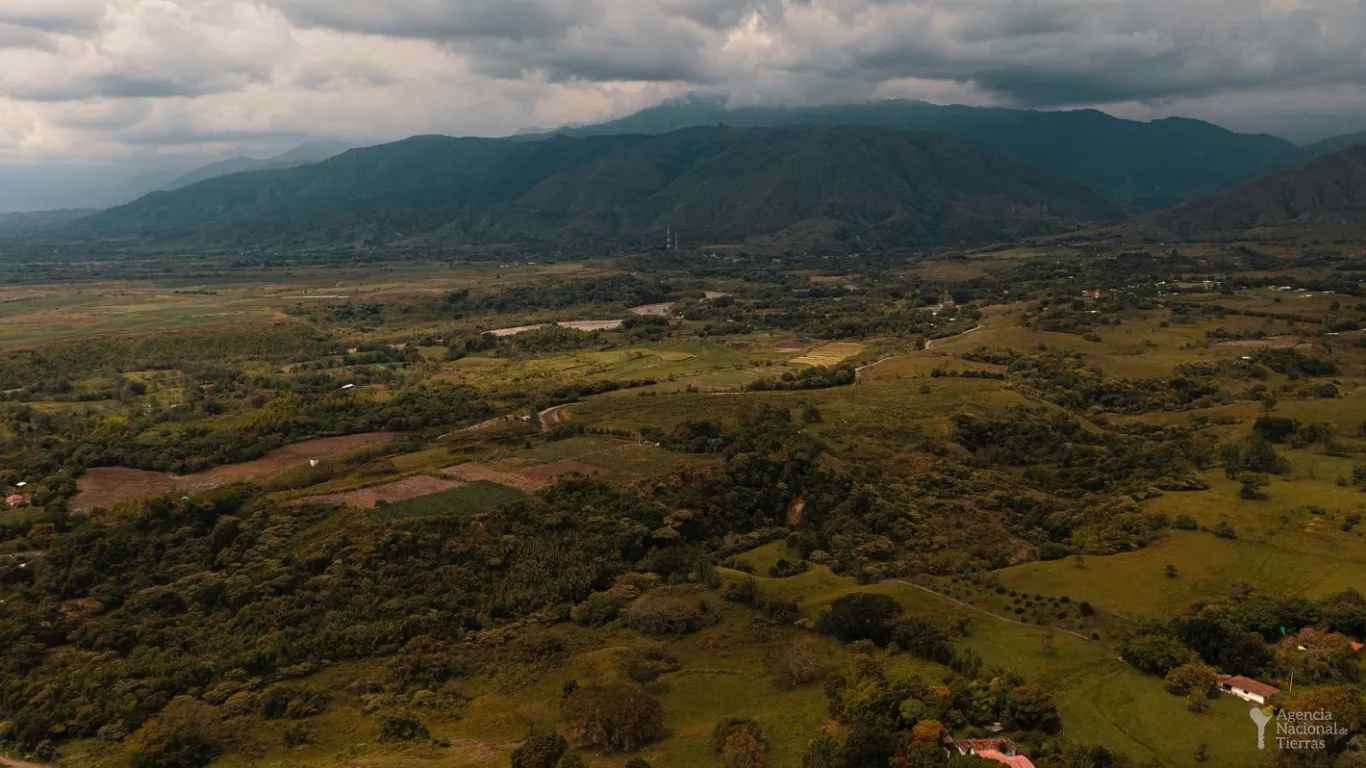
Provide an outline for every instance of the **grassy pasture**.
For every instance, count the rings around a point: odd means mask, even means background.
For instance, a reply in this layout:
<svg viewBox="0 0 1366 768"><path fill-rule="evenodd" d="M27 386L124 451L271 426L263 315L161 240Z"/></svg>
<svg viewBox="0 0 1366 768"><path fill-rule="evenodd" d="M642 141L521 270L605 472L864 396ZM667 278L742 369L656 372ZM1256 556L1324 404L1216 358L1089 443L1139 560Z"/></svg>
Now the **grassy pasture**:
<svg viewBox="0 0 1366 768"><path fill-rule="evenodd" d="M818 406L824 415L825 428L844 427L853 430L863 427L881 427L893 422L900 424L919 423L938 429L947 424L944 417L959 412L980 412L1029 403L1028 399L998 381L973 379L943 380L932 383L930 393L922 393L895 379L879 378L855 386L820 390L714 394L706 393L683 393L646 397L628 395L592 398L568 407L571 419L592 426L626 429L653 427L670 431L680 422L694 420L731 421L736 408L759 400L796 407L809 403Z"/></svg>
<svg viewBox="0 0 1366 768"><path fill-rule="evenodd" d="M534 442L530 448L523 447L511 448L490 454L486 460L498 467L512 471L560 461L579 461L607 469L607 479L618 481L632 481L640 478L660 475L709 462L716 457L696 456L671 452L630 439L593 436L581 436L550 442Z"/></svg>
<svg viewBox="0 0 1366 768"><path fill-rule="evenodd" d="M1085 641L1056 632L1052 652L1046 655L1042 651L1043 628L994 619L908 585L886 582L865 588L819 569L786 579L759 579L761 586L796 599L810 617L842 595L863 589L895 596L906 608L908 614L928 617L945 624L954 616L965 615L972 619L970 637L960 643L980 653L988 666L1014 669L1054 690L1067 737L1089 743L1103 743L1141 759L1156 758L1162 765L1194 768L1194 747L1205 742L1219 765L1252 767L1259 761L1254 739L1245 738L1252 730L1239 728L1248 715L1241 702L1227 698L1216 701L1207 715L1189 713L1182 699L1166 693L1159 678L1142 675L1117 659L1114 651L1103 643ZM743 556L757 565L776 554L771 545Z"/></svg>
<svg viewBox="0 0 1366 768"><path fill-rule="evenodd" d="M386 266L378 280L374 268L343 266L328 268L299 267L284 271L256 270L250 267L187 263L188 277L172 273L159 278L0 286L0 348L27 345L63 339L122 333L145 333L283 319L283 310L293 304L376 299L406 294L438 293L463 288L477 289L534 283L549 277L578 279L617 273L615 269L594 262L522 266L504 269L478 262L456 268L434 266L429 263L396 263ZM137 272L136 262L125 264L126 271ZM161 274L167 267L160 263L154 273Z"/></svg>
<svg viewBox="0 0 1366 768"><path fill-rule="evenodd" d="M1248 581L1271 595L1318 597L1366 582L1366 561L1356 558L1313 555L1253 541L1220 539L1206 532L1173 531L1167 538L1142 550L1104 557L1088 556L1080 568L1070 559L1048 562L1032 562L999 571L1000 583L1010 589L1070 597L1075 601L1087 601L1098 608L1128 618L1168 618L1198 601L1226 599L1234 581ZM1164 567L1169 563L1178 565L1177 578L1164 577Z"/></svg>
<svg viewBox="0 0 1366 768"><path fill-rule="evenodd" d="M381 504L374 512L376 518L382 520L393 520L412 517L424 517L461 512L480 511L515 502L524 496L519 490L488 481L476 480L459 488L387 504Z"/></svg>
<svg viewBox="0 0 1366 768"><path fill-rule="evenodd" d="M688 339L666 341L647 347L558 355L529 359L506 359L471 357L442 365L441 378L456 380L484 389L497 389L520 384L558 384L580 381L653 379L661 383L651 390L683 389L690 385L714 388L741 386L766 373L764 366L782 362L786 356L782 351L763 344L733 343L727 344Z"/></svg>

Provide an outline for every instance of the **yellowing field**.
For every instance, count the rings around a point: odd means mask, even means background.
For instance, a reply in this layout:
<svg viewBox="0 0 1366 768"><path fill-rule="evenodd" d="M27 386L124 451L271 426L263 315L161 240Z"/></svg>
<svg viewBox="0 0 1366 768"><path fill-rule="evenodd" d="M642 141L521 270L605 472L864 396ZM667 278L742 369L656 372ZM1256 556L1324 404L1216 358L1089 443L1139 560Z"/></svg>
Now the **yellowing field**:
<svg viewBox="0 0 1366 768"><path fill-rule="evenodd" d="M790 363L814 366L833 366L862 352L866 347L861 344L845 342L837 342L818 347L799 357L792 359Z"/></svg>

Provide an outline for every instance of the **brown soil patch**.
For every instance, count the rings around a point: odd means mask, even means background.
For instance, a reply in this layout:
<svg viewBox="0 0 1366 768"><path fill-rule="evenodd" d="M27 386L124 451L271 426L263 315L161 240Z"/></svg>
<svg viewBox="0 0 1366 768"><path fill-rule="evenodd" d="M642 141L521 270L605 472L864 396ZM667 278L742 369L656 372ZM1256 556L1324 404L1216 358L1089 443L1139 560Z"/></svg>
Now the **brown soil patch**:
<svg viewBox="0 0 1366 768"><path fill-rule="evenodd" d="M520 474L501 472L475 463L468 463L445 468L441 472L449 476L465 482L486 481L495 483L518 489L526 493L532 493L552 483Z"/></svg>
<svg viewBox="0 0 1366 768"><path fill-rule="evenodd" d="M78 494L71 499L71 508L78 511L87 511L97 508L108 508L137 499L166 494L177 488L179 477L168 473L159 473L120 467L103 467L88 470L78 481Z"/></svg>
<svg viewBox="0 0 1366 768"><path fill-rule="evenodd" d="M391 483L345 492L307 497L291 501L291 505L318 504L340 504L367 509L374 509L382 502L391 503L450 490L461 487L464 483L454 480L420 475L402 479Z"/></svg>
<svg viewBox="0 0 1366 768"><path fill-rule="evenodd" d="M648 316L652 315L657 316L667 316L670 312L673 302L645 305L634 307L629 309L630 312L637 315Z"/></svg>
<svg viewBox="0 0 1366 768"><path fill-rule="evenodd" d="M321 459L399 438L400 433L377 432L305 441L277 449L254 461L217 467L197 473L183 476L118 467L95 468L86 472L78 481L78 492L71 502L73 510L86 511L98 508L111 508L119 504L176 491L196 493L232 484L265 478L306 463L311 459Z"/></svg>
<svg viewBox="0 0 1366 768"><path fill-rule="evenodd" d="M624 322L623 320L587 320L585 321L567 321L557 322L556 325L572 329L589 332L593 331L614 330L620 328Z"/></svg>
<svg viewBox="0 0 1366 768"><path fill-rule="evenodd" d="M500 338L509 337L546 327L545 323L533 325L521 326L490 330L485 332Z"/></svg>
<svg viewBox="0 0 1366 768"><path fill-rule="evenodd" d="M67 601L61 604L59 608L62 614L68 618L81 618L98 613L103 610L103 605L100 601L89 598L82 598Z"/></svg>
<svg viewBox="0 0 1366 768"><path fill-rule="evenodd" d="M789 527L796 527L801 523L806 506L806 501L803 499L797 499L789 505L786 514L786 522Z"/></svg>
<svg viewBox="0 0 1366 768"><path fill-rule="evenodd" d="M564 475L576 474L588 477L608 472L604 468L576 460L563 460L534 467L521 471L520 474L533 480L546 482L551 485Z"/></svg>

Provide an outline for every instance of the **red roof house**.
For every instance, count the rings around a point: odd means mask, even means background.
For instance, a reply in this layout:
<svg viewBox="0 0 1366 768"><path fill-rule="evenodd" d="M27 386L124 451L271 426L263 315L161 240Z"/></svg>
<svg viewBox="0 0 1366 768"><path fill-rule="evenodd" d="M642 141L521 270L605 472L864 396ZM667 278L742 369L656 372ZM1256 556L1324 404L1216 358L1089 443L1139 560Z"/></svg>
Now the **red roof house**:
<svg viewBox="0 0 1366 768"><path fill-rule="evenodd" d="M997 737L981 739L965 739L957 741L955 745L961 755L971 755L1001 763L1012 768L1034 768L1033 764L1028 757L1016 754L1017 747L1015 743L1008 738Z"/></svg>
<svg viewBox="0 0 1366 768"><path fill-rule="evenodd" d="M1260 704L1265 704L1267 700L1279 694L1281 690L1275 686L1242 676L1221 676L1219 680L1219 685L1228 692L1244 700Z"/></svg>
<svg viewBox="0 0 1366 768"><path fill-rule="evenodd" d="M1036 768L1029 758L1021 755L1007 755L995 750L983 750L973 753L978 757L994 761L1015 768Z"/></svg>

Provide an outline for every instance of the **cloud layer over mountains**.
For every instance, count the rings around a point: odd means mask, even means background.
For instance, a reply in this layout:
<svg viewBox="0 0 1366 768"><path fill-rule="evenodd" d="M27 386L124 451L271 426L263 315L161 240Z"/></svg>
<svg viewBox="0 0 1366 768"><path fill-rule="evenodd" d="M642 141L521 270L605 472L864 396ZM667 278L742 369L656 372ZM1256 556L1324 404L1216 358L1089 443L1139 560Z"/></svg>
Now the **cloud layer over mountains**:
<svg viewBox="0 0 1366 768"><path fill-rule="evenodd" d="M885 97L1046 108L1095 105L1121 115L1144 118L1172 114L1208 118L1236 129L1275 131L1299 140L1366 128L1366 0L388 0L379 3L326 0L7 0L0 4L0 161L10 164L269 154L309 136L379 141L422 132L497 135L525 127L600 120L696 89L723 92L740 102L815 103Z"/></svg>

